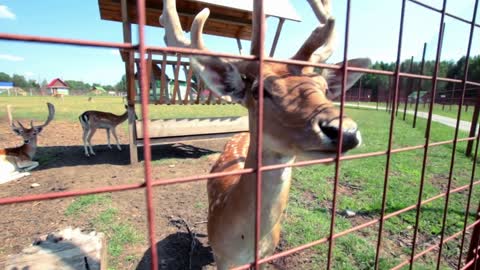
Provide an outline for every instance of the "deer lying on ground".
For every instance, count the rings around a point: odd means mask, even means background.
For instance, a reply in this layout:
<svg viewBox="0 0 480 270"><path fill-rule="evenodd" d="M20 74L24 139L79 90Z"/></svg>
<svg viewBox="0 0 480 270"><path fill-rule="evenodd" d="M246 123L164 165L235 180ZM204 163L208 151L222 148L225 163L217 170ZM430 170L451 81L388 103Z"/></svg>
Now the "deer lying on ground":
<svg viewBox="0 0 480 270"><path fill-rule="evenodd" d="M0 184L15 180L28 175L30 171L39 165L38 161L33 161L37 148L37 136L42 132L43 128L49 124L53 120L55 112L54 106L50 103L47 103L49 114L47 119L44 124L37 126L33 125L33 121L30 122L30 128L24 127L20 121L17 121L18 127L14 124L9 107L7 107L7 112L11 128L15 133L23 138L24 143L19 147L0 149Z"/></svg>
<svg viewBox="0 0 480 270"><path fill-rule="evenodd" d="M361 144L361 136L356 123L351 118L344 116L341 131L339 125L340 112L330 101L341 94L343 77L340 70L323 70L322 74L313 74L313 68L295 65L269 62L263 63L263 77L258 77L259 63L255 61L231 61L211 56L192 56L190 63L196 72L213 92L221 96L227 95L247 108L249 113L250 133L245 133L235 136L229 141L213 168L211 172L224 172L256 167L257 145L257 117L259 92L264 90L264 117L262 155L263 165L292 164L297 156L306 155L317 158L335 156L341 132L343 137L341 144L343 152L356 148ZM218 269L224 269L249 263L254 260L254 234L256 177L253 173L208 179L207 187L209 203L208 216L208 235ZM259 242L259 255L263 257L272 254L279 241L282 215L288 200L292 169L288 167L282 169L263 171L262 176L261 227ZM291 59L315 62L324 62L332 55L334 35L334 20L330 14L330 0L308 0L310 5L321 24L311 34ZM159 22L165 27L165 39L168 46L185 47L203 49L202 29L209 14L208 8L201 11L195 18L191 27L191 41L185 39L176 8L176 0L163 0L163 12ZM254 15L251 46L251 54L256 55L260 53L258 42L260 38L259 23ZM346 89L350 88L363 74L349 72L346 79ZM370 64L370 59L355 59L349 61L347 65L367 68ZM258 80L263 80L264 88L258 89Z"/></svg>
<svg viewBox="0 0 480 270"><path fill-rule="evenodd" d="M82 137L84 145L85 154L88 158L90 155L95 155L91 143L91 139L95 133L97 129L106 129L108 146L111 150L110 137L110 131L111 131L116 141L117 146L118 150L122 150L118 140L115 128L121 123L125 121L128 117L128 111L121 115L117 115L107 112L98 111L90 110L91 111L86 111L79 116L79 120L81 124L83 131L83 135ZM128 105L125 105L126 110Z"/></svg>

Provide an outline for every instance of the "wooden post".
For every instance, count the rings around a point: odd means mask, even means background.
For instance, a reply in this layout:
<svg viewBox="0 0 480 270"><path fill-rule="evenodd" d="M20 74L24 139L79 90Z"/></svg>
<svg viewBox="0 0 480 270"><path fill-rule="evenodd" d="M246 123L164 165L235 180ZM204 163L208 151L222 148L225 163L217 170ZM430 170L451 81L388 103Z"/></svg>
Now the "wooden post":
<svg viewBox="0 0 480 270"><path fill-rule="evenodd" d="M127 58L125 64L126 75L127 91L128 109L127 107L128 115L128 125L129 143L130 163L134 164L138 162L138 154L136 142L135 107L135 103L136 89L135 85L134 64L134 51L128 51ZM131 25L128 19L128 9L127 0L121 0L121 7L122 19L123 33L124 43L132 43Z"/></svg>
<svg viewBox="0 0 480 270"><path fill-rule="evenodd" d="M277 45L285 20L284 18L279 18L279 21L277 27L276 33L274 37L273 43L271 48L269 56L272 57L274 56L274 53L276 49Z"/></svg>
<svg viewBox="0 0 480 270"><path fill-rule="evenodd" d="M403 120L406 120L406 113L408 101L408 97L410 92L411 92L413 86L412 85L413 80L410 78L406 79L408 80L407 88L405 91L405 103L403 115ZM411 59L409 71L409 73L413 74L413 66L414 58L412 55Z"/></svg>
<svg viewBox="0 0 480 270"><path fill-rule="evenodd" d="M193 69L189 64L188 66L188 70L186 76L186 90L184 99L183 103L185 104L189 104L190 103L189 98L191 99L191 82L193 74Z"/></svg>
<svg viewBox="0 0 480 270"><path fill-rule="evenodd" d="M468 262L474 259L475 257L480 255L479 248L480 229L480 225L478 224L474 227L473 232L471 238L470 245L467 257L466 262ZM469 270L480 270L480 259L477 258L477 263L471 265L471 266L465 269ZM479 218L480 208L480 204L479 204L477 212L476 219L477 221Z"/></svg>
<svg viewBox="0 0 480 270"><path fill-rule="evenodd" d="M240 56L241 55L243 54L243 50L240 38L237 37L236 39L239 52Z"/></svg>
<svg viewBox="0 0 480 270"><path fill-rule="evenodd" d="M411 127L415 128L416 126L417 115L420 97L420 90L422 86L422 79L419 79L418 87L417 92L415 107L414 113L413 126ZM426 51L427 47L427 43L424 43L423 53L422 58L421 66L420 75L424 75L425 59Z"/></svg>
<svg viewBox="0 0 480 270"><path fill-rule="evenodd" d="M480 95L478 95L476 101L474 111L472 118L470 129L469 137L474 137L476 134L477 130L477 126L479 117L480 109ZM467 142L466 156L471 156L472 152L473 144L475 142L471 140Z"/></svg>
<svg viewBox="0 0 480 270"><path fill-rule="evenodd" d="M167 90L166 92L167 85L165 71L166 73L167 56L164 52L163 56L162 65L161 71L162 69L161 76L161 80L160 99L160 104L164 104L166 99L165 100L166 96Z"/></svg>
<svg viewBox="0 0 480 270"><path fill-rule="evenodd" d="M179 92L179 73L181 65L181 54L177 54L177 62L174 69L174 87L172 97L172 104L176 104L177 92Z"/></svg>

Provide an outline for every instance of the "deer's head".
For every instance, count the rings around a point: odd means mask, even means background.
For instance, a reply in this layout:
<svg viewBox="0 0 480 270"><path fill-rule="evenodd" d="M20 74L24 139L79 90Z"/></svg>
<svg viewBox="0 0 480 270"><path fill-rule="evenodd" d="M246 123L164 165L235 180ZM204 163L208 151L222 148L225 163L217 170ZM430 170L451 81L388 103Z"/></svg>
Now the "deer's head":
<svg viewBox="0 0 480 270"><path fill-rule="evenodd" d="M315 153L326 154L336 151L339 133L343 133L343 152L352 149L361 144L361 136L356 123L344 115L342 130L339 131L340 111L332 104L331 100L341 94L342 84L342 76L339 70L324 70L319 74L313 72L313 68L279 63L263 63L264 73L262 79L258 75L258 61L229 61L218 57L204 56L192 56L191 65L212 91L221 96L228 96L247 107L250 115L250 130L255 134L258 97L258 81L264 80L264 147L276 152L296 154ZM330 15L330 0L307 0L321 23L312 33L291 59L315 62L325 62L333 52L335 21ZM159 21L165 28L165 38L167 45L171 46L203 49L202 29L210 11L206 8L196 16L191 26L191 41L185 39L176 9L175 0L164 0L163 13ZM260 30L254 16L253 22L251 54L259 54L258 43ZM370 63L370 59L355 59L349 61L348 66L367 67ZM351 87L363 74L349 72L347 78L347 89Z"/></svg>
<svg viewBox="0 0 480 270"><path fill-rule="evenodd" d="M35 140L39 133L40 134L44 127L48 125L52 121L54 117L55 111L54 107L51 103L47 103L49 114L46 121L41 125L33 125L33 119L30 123L30 128L25 127L21 122L17 120L18 126L14 124L11 113L10 106L7 106L7 112L11 128L14 133L22 137L24 141L24 143L28 143Z"/></svg>

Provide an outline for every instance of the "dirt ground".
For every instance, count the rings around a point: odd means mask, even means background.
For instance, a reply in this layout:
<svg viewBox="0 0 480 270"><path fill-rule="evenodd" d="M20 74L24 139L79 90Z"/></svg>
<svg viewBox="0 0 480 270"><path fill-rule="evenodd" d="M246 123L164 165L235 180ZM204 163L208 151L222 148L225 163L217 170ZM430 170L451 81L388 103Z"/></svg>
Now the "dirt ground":
<svg viewBox="0 0 480 270"><path fill-rule="evenodd" d="M77 123L53 121L42 133L39 138L39 146L36 157L40 164L30 175L19 180L2 185L0 189L0 198L63 191L68 191L126 184L139 183L143 181L143 162L129 166L128 136L123 128L116 128L123 150L107 149L105 131L99 130L92 140L96 156L88 158L84 156L81 138L81 126ZM214 264L206 233L207 200L205 181L156 187L154 188L155 228L160 269L187 269L191 256L192 269L214 269ZM96 208L72 217L65 214L67 207L74 201L74 197L66 198L0 206L0 243L0 263L7 255L17 253L29 245L38 237L69 226L80 228L87 231L93 230L91 222ZM152 148L153 176L157 179L204 174L208 173L226 140L216 140L183 144L157 146ZM147 230L144 189L128 191L111 193L111 206L119 211L117 219L134 227L136 231L143 233L143 241L128 246L122 254L136 254L125 259L116 259L116 269L149 269L150 251L146 234ZM0 125L0 147L9 147L21 144L21 139L10 131L7 125ZM192 256L189 255L192 242L184 221L195 235L195 245ZM39 183L38 187L31 188L32 183ZM6 123L5 119L0 119L2 123ZM281 262L285 267L285 258ZM141 150L139 156L144 156Z"/></svg>

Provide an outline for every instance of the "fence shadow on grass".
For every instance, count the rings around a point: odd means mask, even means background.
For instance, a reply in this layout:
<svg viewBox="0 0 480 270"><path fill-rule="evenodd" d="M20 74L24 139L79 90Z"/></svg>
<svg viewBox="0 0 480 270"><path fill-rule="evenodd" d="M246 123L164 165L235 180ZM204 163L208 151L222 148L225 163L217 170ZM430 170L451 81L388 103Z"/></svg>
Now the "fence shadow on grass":
<svg viewBox="0 0 480 270"><path fill-rule="evenodd" d="M38 161L40 164L34 171L54 168L80 166L93 165L129 165L130 161L128 145L122 145L122 151L117 150L114 145L111 150L105 145L100 145L94 146L95 156L86 157L84 154L84 147L79 145L77 146L53 146L39 147L34 160ZM152 146L152 161L164 159L176 158L180 159L193 158L199 158L206 155L217 153L213 150L186 144L171 144L169 145L160 145ZM143 160L143 146L138 152L139 160Z"/></svg>

